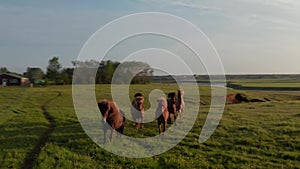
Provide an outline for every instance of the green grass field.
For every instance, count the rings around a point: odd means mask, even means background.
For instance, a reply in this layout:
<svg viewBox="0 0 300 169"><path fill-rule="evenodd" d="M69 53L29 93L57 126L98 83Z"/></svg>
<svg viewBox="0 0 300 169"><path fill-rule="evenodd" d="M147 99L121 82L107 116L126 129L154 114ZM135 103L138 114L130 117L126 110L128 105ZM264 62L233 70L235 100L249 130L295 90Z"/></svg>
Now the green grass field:
<svg viewBox="0 0 300 169"><path fill-rule="evenodd" d="M44 115L42 105L54 120L53 129L47 138L32 162L33 168L158 168L300 168L300 92L286 91L282 92L272 91L239 91L228 89L228 93L242 92L251 98L270 98L271 102L233 104L227 105L221 121L216 131L208 141L203 144L198 143L199 135L208 113L210 101L210 87L199 87L201 98L201 105L198 117L191 131L177 146L163 154L149 158L136 159L121 157L110 153L101 148L88 137L81 127L73 107L71 86L51 86L39 88L0 88L0 146L0 168L30 168L26 160L39 143L41 138L51 125ZM136 137L144 137L157 135L156 122L146 124L144 130L137 131L131 122L127 122L124 134ZM166 92L175 91L178 87L174 85L165 85L154 84L150 85L131 85L130 90L131 96L135 91L143 92L147 97L151 90L158 88ZM110 85L96 85L96 91L97 99L110 98ZM146 108L150 103L146 101Z"/></svg>
<svg viewBox="0 0 300 169"><path fill-rule="evenodd" d="M277 79L244 79L234 80L230 80L227 82L237 85L241 85L241 87L249 88L249 89L253 88L253 89L258 88L265 89L272 88L276 89L277 87L278 89L279 90L283 88L289 89L287 88L292 88L296 90L300 90L300 83L299 79L285 78L281 78Z"/></svg>

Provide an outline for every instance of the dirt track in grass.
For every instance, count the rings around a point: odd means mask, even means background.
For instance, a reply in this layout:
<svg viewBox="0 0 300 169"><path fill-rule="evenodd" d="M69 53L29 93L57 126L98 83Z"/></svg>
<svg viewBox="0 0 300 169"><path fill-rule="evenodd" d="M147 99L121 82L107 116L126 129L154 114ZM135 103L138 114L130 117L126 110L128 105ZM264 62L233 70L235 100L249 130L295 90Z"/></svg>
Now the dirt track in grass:
<svg viewBox="0 0 300 169"><path fill-rule="evenodd" d="M44 116L49 123L49 124L48 128L40 138L38 142L35 146L33 150L27 153L26 158L25 158L22 166L21 169L29 169L33 168L34 163L38 157L40 153L42 148L45 146L47 141L48 141L51 134L54 130L56 126L56 122L54 118L50 115L45 106L58 97L61 96L61 92L58 92L56 96L48 100L44 103L41 106L42 111Z"/></svg>

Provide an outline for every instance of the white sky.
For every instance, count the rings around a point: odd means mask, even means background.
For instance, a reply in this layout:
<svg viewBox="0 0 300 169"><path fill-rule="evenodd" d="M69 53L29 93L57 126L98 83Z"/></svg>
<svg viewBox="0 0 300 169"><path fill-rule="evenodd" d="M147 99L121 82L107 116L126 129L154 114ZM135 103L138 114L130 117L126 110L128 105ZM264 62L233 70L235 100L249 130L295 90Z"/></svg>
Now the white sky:
<svg viewBox="0 0 300 169"><path fill-rule="evenodd" d="M165 12L185 18L203 30L211 40L220 54L226 73L300 73L300 1L296 0L233 0L229 1L213 0L192 0L188 1L180 0L156 0L88 1L71 0L57 1L47 1L29 0L25 1L9 0L11 1L0 1L0 67L6 67L10 70L21 73L25 71L28 66L46 67L49 59L53 56L59 56L63 66L71 66L71 61L76 59L80 50L87 39L96 31L107 23L122 16L139 12Z"/></svg>

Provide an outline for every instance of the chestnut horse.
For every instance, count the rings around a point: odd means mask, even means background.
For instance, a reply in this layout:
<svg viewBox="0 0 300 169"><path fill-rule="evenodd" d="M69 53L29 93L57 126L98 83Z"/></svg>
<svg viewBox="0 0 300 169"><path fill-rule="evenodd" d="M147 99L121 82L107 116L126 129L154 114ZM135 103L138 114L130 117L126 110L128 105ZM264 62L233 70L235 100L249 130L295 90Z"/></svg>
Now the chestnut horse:
<svg viewBox="0 0 300 169"><path fill-rule="evenodd" d="M184 97L184 91L182 90L178 90L176 105L176 109L178 113L178 115L180 119L182 118L185 106L184 100L183 95Z"/></svg>
<svg viewBox="0 0 300 169"><path fill-rule="evenodd" d="M98 108L99 108L103 118L103 122L104 138L104 143L108 142L107 141L107 136L106 138L107 130L109 129L111 130L110 139L111 143L113 139L113 131L116 130L117 132L117 136L120 138L122 136L124 129L125 121L124 112L120 111L115 102L104 100L98 103Z"/></svg>
<svg viewBox="0 0 300 169"><path fill-rule="evenodd" d="M144 120L144 114L145 110L144 106L143 102L144 104L144 98L141 93L136 93L134 96L134 98L132 102L131 108L131 112L133 120L135 121L136 127L138 129L143 128Z"/></svg>
<svg viewBox="0 0 300 169"><path fill-rule="evenodd" d="M160 133L161 135L161 125L163 125L163 132L167 131L166 130L166 127L167 121L169 117L168 106L167 100L163 97L161 97L156 101L158 102L158 106L157 106L155 119L157 120L158 124L159 135Z"/></svg>

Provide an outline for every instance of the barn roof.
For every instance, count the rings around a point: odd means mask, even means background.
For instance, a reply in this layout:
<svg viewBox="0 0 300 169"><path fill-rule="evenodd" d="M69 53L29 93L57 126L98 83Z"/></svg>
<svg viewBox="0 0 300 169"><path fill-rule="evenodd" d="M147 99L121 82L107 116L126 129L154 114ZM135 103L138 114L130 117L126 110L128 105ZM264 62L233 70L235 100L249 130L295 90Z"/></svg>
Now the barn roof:
<svg viewBox="0 0 300 169"><path fill-rule="evenodd" d="M25 77L22 77L22 76L10 73L0 73L0 75L5 75L10 76L15 78L19 78L20 79Z"/></svg>

